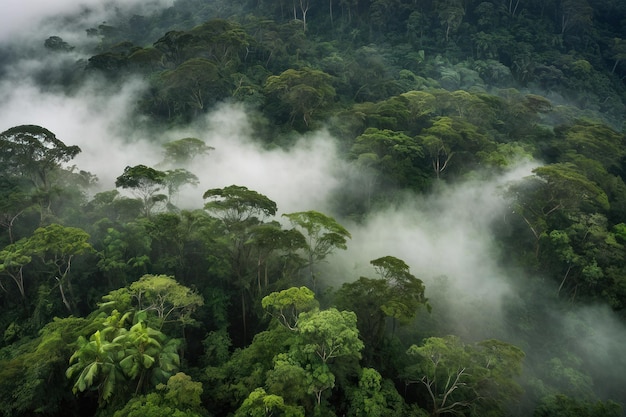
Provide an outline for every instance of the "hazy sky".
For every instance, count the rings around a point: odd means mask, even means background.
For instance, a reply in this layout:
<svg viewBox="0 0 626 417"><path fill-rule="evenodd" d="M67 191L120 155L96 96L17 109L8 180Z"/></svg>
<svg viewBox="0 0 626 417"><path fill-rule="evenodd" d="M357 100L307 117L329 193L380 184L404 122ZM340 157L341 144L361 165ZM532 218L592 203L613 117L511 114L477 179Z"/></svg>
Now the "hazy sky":
<svg viewBox="0 0 626 417"><path fill-rule="evenodd" d="M3 0L0 15L0 43L10 43L18 40L40 38L42 42L49 36L63 34L68 35L67 27L58 26L58 18L68 15L76 15L80 14L82 18L81 23L71 29L77 31L82 35L87 28L96 26L109 18L116 9L123 11L128 10L136 10L140 13L172 5L174 0L42 0Z"/></svg>

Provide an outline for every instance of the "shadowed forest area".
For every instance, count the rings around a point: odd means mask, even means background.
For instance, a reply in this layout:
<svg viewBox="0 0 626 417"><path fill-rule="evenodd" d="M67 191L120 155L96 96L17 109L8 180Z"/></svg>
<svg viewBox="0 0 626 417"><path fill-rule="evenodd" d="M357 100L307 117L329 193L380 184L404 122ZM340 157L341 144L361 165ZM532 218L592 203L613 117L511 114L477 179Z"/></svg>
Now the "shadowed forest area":
<svg viewBox="0 0 626 417"><path fill-rule="evenodd" d="M0 416L190 417L333 416L620 417L626 410L626 146L626 3L618 0L358 0L156 1L102 1L29 11L33 31L0 32L0 225Z"/></svg>

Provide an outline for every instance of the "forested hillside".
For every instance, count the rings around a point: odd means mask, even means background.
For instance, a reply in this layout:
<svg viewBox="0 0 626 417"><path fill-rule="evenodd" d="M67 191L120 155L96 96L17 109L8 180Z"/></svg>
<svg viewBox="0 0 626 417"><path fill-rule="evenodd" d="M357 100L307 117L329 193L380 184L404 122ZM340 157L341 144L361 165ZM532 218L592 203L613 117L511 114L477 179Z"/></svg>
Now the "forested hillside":
<svg viewBox="0 0 626 417"><path fill-rule="evenodd" d="M0 416L196 417L423 416L608 417L626 415L626 144L626 3L618 0L344 0L95 2L29 11L29 29L0 20L0 240ZM25 21L16 7L15 22Z"/></svg>

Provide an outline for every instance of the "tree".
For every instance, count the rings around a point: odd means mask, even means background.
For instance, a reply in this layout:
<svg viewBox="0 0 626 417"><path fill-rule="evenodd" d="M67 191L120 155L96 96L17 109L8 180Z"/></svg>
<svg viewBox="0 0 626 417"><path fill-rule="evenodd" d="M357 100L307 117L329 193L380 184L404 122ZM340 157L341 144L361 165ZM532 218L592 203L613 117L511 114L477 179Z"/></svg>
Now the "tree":
<svg viewBox="0 0 626 417"><path fill-rule="evenodd" d="M229 236L229 245L231 267L233 282L240 294L244 340L247 332L246 325L246 292L250 287L250 277L249 270L251 246L247 244L254 228L262 224L262 220L266 217L275 215L277 208L276 203L264 195L243 186L232 185L221 189L211 189L206 191L202 197L206 200L210 200L204 206L207 211L216 215L223 222L225 229Z"/></svg>
<svg viewBox="0 0 626 417"><path fill-rule="evenodd" d="M265 196L244 186L233 185L220 189L211 189L206 191L203 196L204 200L209 200L205 205L206 210L217 215L225 224L227 228L232 229L238 225L253 220L260 220L257 216L264 217L275 215L277 208L276 203Z"/></svg>
<svg viewBox="0 0 626 417"><path fill-rule="evenodd" d="M606 211L609 207L608 197L601 188L582 173L574 163L558 163L539 167L532 171L535 175L524 179L512 185L509 190L513 198L514 212L521 217L534 237L534 255L538 259L540 247L540 239L553 228L550 222L555 217L562 219L563 214L572 215L588 209Z"/></svg>
<svg viewBox="0 0 626 417"><path fill-rule="evenodd" d="M260 224L252 228L250 238L247 244L252 247L252 252L251 256L256 256L257 262L257 289L260 296L270 284L270 267L275 266L272 270L272 274L277 276L277 282L281 279L289 281L294 273L301 267L302 260L296 253L297 251L305 248L306 244L304 236L297 230L294 229L284 230L278 222L274 221L269 223Z"/></svg>
<svg viewBox="0 0 626 417"><path fill-rule="evenodd" d="M164 275L151 275L147 274L123 289L116 290L103 297L103 301L100 305L100 309L114 309L125 311L135 308L135 314L146 314L146 318L149 323L154 324L160 331L167 323L180 323L183 327L194 322L192 315L197 308L203 305L203 297L195 291L178 283L173 277ZM155 313L152 319L147 313Z"/></svg>
<svg viewBox="0 0 626 417"><path fill-rule="evenodd" d="M617 37L613 39L613 43L611 49L613 55L614 63L611 72L613 74L617 68L620 63L626 60L626 40Z"/></svg>
<svg viewBox="0 0 626 417"><path fill-rule="evenodd" d="M168 204L170 207L174 207L172 200L175 199L181 187L187 185L197 186L199 183L198 177L194 174L183 168L176 168L178 169L167 170L163 179L168 193Z"/></svg>
<svg viewBox="0 0 626 417"><path fill-rule="evenodd" d="M165 382L176 373L180 364L180 359L177 351L180 344L179 340L169 338L159 331L151 328L143 321L139 321L128 330L113 339L113 343L119 344L122 348L119 361L119 366L123 373L131 380L137 380L135 394L142 393L149 382L152 386Z"/></svg>
<svg viewBox="0 0 626 417"><path fill-rule="evenodd" d="M301 340L299 350L303 353L317 356L326 366L332 358L347 356L353 356L360 359L360 352L363 348L363 343L360 339L358 330L356 326L357 316L351 311L340 311L334 308L324 310L300 313L297 327Z"/></svg>
<svg viewBox="0 0 626 417"><path fill-rule="evenodd" d="M77 415L96 408L84 403L78 406L72 393L72 385L65 375L68 364L68 359L76 349L76 341L79 336L88 336L98 329L100 322L84 318L70 316L65 318L55 318L47 323L31 336L26 336L26 332L21 333L20 338L9 345L6 337L0 360L0 414L15 416L41 413L43 409L49 414ZM11 314L10 310L5 310L5 313Z"/></svg>
<svg viewBox="0 0 626 417"><path fill-rule="evenodd" d="M70 359L70 365L65 372L68 378L75 378L74 393L98 389L100 406L116 399L114 395L124 393L130 382L135 382L135 395L141 393L149 385L154 387L165 382L178 371L180 360L178 353L180 340L167 337L164 333L152 328L144 321L140 319L127 330L126 326L130 316L129 312L123 315L116 310L103 321L104 328L94 332L88 340L82 336L78 338L76 350Z"/></svg>
<svg viewBox="0 0 626 417"><path fill-rule="evenodd" d="M168 31L165 35L158 39L154 44L154 48L159 51L164 55L166 61L176 66L184 62L187 57L187 53L186 49L190 46L193 39L193 36L189 33L185 31Z"/></svg>
<svg viewBox="0 0 626 417"><path fill-rule="evenodd" d="M151 240L143 227L133 223L129 223L119 228L108 227L101 240L98 255L100 259L97 263L98 269L104 273L109 283L110 288L115 288L117 284L122 285L126 285L128 280L144 273L150 262L149 254L151 247Z"/></svg>
<svg viewBox="0 0 626 417"><path fill-rule="evenodd" d="M332 103L336 93L331 84L332 77L328 74L322 71L306 67L297 70L293 69L286 70L279 75L273 75L267 78L264 88L267 95L275 95L280 102L288 105L290 117L289 121L293 124L297 117L301 117L306 127L308 128L316 111Z"/></svg>
<svg viewBox="0 0 626 417"><path fill-rule="evenodd" d="M462 2L459 0L438 0L434 3L437 10L437 14L441 25L444 29L446 43L449 41L450 35L457 31L463 19L465 13Z"/></svg>
<svg viewBox="0 0 626 417"><path fill-rule="evenodd" d="M432 416L471 412L470 409L476 410L477 415L481 415L480 410L502 410L521 393L521 389L513 379L521 373L521 364L524 354L518 347L496 340L489 340L473 345L465 345L458 337L448 336L443 338L433 337L425 339L421 346L412 345L406 353L414 362L405 369L405 377L408 384L418 384L424 388L426 400Z"/></svg>
<svg viewBox="0 0 626 417"><path fill-rule="evenodd" d="M135 166L127 166L124 170L123 174L116 178L115 186L119 188L130 189L136 197L140 199L143 203L145 216L149 218L156 203L163 201L168 198L163 194L157 194L166 187L166 173L144 165L137 165Z"/></svg>
<svg viewBox="0 0 626 417"><path fill-rule="evenodd" d="M68 162L82 151L78 146L69 146L57 139L55 134L45 128L35 125L20 125L0 133L0 164L3 175L10 178L23 178L28 180L35 188L41 210L41 221L50 214L52 184L55 172L63 169L62 164Z"/></svg>
<svg viewBox="0 0 626 417"><path fill-rule="evenodd" d="M297 330L300 316L300 313L312 310L318 307L318 303L315 299L315 295L311 290L306 287L292 287L278 292L274 292L263 298L262 303L263 308L273 317L277 319L281 324L291 330Z"/></svg>
<svg viewBox="0 0 626 417"><path fill-rule="evenodd" d="M215 149L214 148L205 144L205 142L200 139L191 137L188 137L168 142L162 145L164 150L164 161L170 163L174 166L180 166L190 164L197 156L206 155L211 151Z"/></svg>
<svg viewBox="0 0 626 417"><path fill-rule="evenodd" d="M237 23L231 20L219 19L211 19L193 28L189 33L193 36L193 40L190 51L197 55L205 57L217 63L220 68L230 72L236 69L245 54L249 53L249 47L253 44L253 40L247 32Z"/></svg>
<svg viewBox="0 0 626 417"><path fill-rule="evenodd" d="M73 393L82 392L93 388L97 389L99 402L102 405L111 399L116 390L121 388L117 385L125 379L121 371L116 364L116 355L120 345L106 340L102 338L100 331L96 331L88 340L81 336L77 342L78 348L70 358L70 366L66 372L66 377L71 378L78 372L73 388Z"/></svg>
<svg viewBox="0 0 626 417"><path fill-rule="evenodd" d="M44 191L49 191L50 185L50 174L61 167L62 163L68 162L82 151L78 146L67 146L50 131L40 126L32 125L20 125L0 133L0 159L4 173L13 176L29 178L36 187Z"/></svg>
<svg viewBox="0 0 626 417"><path fill-rule="evenodd" d="M355 140L350 152L361 167L373 169L384 181L381 185L391 184L400 187L409 186L416 189L422 189L425 175L419 166L421 159L424 155L423 148L417 140L408 136L403 133L385 129L368 128L359 136ZM371 194L375 190L369 190Z"/></svg>
<svg viewBox="0 0 626 417"><path fill-rule="evenodd" d="M23 239L15 243L10 244L0 251L0 274L7 275L14 281L17 286L23 302L26 302L26 297L23 272L23 268L32 261L32 256L27 247L25 247L26 240ZM0 286L6 293L8 291L0 281Z"/></svg>
<svg viewBox="0 0 626 417"><path fill-rule="evenodd" d="M262 417L266 416L289 417L304 417L304 413L301 407L287 405L281 396L273 394L269 394L262 388L257 388L244 400L241 406L235 413L234 417Z"/></svg>
<svg viewBox="0 0 626 417"><path fill-rule="evenodd" d="M311 403L308 396L309 392L309 386L307 382L307 372L298 361L291 355L287 353L279 353L274 357L273 364L273 368L267 372L266 383L267 389L269 393L281 395L287 403L294 404L301 404L307 409L311 409Z"/></svg>
<svg viewBox="0 0 626 417"><path fill-rule="evenodd" d="M604 402L600 401L594 402L576 398L569 397L565 395L556 394L543 398L541 402L534 411L533 417L617 417L622 415L622 408L619 404L609 400Z"/></svg>
<svg viewBox="0 0 626 417"><path fill-rule="evenodd" d="M425 288L423 282L410 273L408 265L403 261L392 256L387 256L370 261L379 275L388 283L389 295L381 306L381 310L388 316L398 321L403 324L409 323L415 316L419 306L424 304L430 309L424 294Z"/></svg>
<svg viewBox="0 0 626 417"><path fill-rule="evenodd" d="M356 281L343 284L336 294L336 302L340 307L356 313L358 319L357 324L361 336L365 342L365 346L363 354L365 363L378 369L382 369L381 361L386 359L381 349L385 336L388 317L393 319L392 335L395 331L396 323L409 324L415 317L419 308L424 305L430 312L430 306L425 295L425 288L423 282L410 273L408 265L401 260L391 256L386 256L370 261L381 278L377 279L361 277Z"/></svg>
<svg viewBox="0 0 626 417"><path fill-rule="evenodd" d="M71 52L75 47L71 46L60 37L58 36L51 36L44 41L44 47L52 51L57 52Z"/></svg>
<svg viewBox="0 0 626 417"><path fill-rule="evenodd" d="M346 245L347 239L351 238L350 233L333 218L317 211L305 211L303 212L298 212L283 214L294 226L302 229L307 240L307 245L305 249L308 261L306 266L309 270L309 276L313 287L313 291L316 291L317 277L314 271L314 265L322 261L336 249L347 249Z"/></svg>
<svg viewBox="0 0 626 417"><path fill-rule="evenodd" d="M580 27L584 30L590 29L592 27L593 9L586 0L562 0L560 13L561 19L560 25L561 29L561 34L564 34L568 31L575 28Z"/></svg>
<svg viewBox="0 0 626 417"><path fill-rule="evenodd" d="M388 317L382 308L383 303L388 302L390 297L389 290L389 283L383 279L374 279L362 277L353 282L345 283L338 289L335 295L335 301L338 307L347 310L355 312L358 318L357 325L360 333L365 343L365 347L363 353L363 360L365 365L370 366L375 366L380 369L376 364L380 348L385 337L386 324Z"/></svg>
<svg viewBox="0 0 626 417"><path fill-rule="evenodd" d="M317 412L321 412L322 398L323 394L335 386L336 377L331 368L331 364L337 360L361 359L360 353L364 346L356 326L356 316L353 312L345 311L340 311L334 308L324 310L304 312L299 315L296 343L292 346L289 354L298 360L306 373L308 392L315 396Z"/></svg>
<svg viewBox="0 0 626 417"><path fill-rule="evenodd" d="M173 113L187 115L190 108L193 115L208 108L212 104L225 97L228 89L225 81L216 63L204 58L191 58L172 70L166 71L160 74L158 79L161 93L164 99L168 104L168 109L173 109Z"/></svg>
<svg viewBox="0 0 626 417"><path fill-rule="evenodd" d="M14 243L16 237L14 232L17 220L24 214L34 207L36 202L33 198L32 191L32 186L29 186L25 180L20 178L12 178L3 175L0 179L0 225L7 229L9 243Z"/></svg>
<svg viewBox="0 0 626 417"><path fill-rule="evenodd" d="M391 411L387 408L386 397L382 391L382 377L374 368L362 368L358 384L358 387L353 390L350 397L350 411L348 415L352 417L382 417Z"/></svg>
<svg viewBox="0 0 626 417"><path fill-rule="evenodd" d="M208 415L201 405L202 383L193 381L189 375L179 372L167 379L167 384L159 384L156 388L157 391L148 394L133 397L124 407L113 414L113 417L205 417Z"/></svg>
<svg viewBox="0 0 626 417"><path fill-rule="evenodd" d="M77 299L72 285L70 273L73 261L76 256L96 252L88 241L91 237L88 233L79 228L51 224L47 226L36 229L32 236L24 241L25 252L34 257L38 257L51 271L57 283L63 303L69 312L74 312Z"/></svg>
<svg viewBox="0 0 626 417"><path fill-rule="evenodd" d="M453 156L457 153L463 152L463 158L456 158L460 161L466 158L470 161L476 151L481 150L484 138L476 131L474 126L468 123L461 122L447 116L436 118L431 127L424 129L418 137L421 145L430 158L433 170L437 179L449 168L449 164ZM462 163L468 163L466 160Z"/></svg>

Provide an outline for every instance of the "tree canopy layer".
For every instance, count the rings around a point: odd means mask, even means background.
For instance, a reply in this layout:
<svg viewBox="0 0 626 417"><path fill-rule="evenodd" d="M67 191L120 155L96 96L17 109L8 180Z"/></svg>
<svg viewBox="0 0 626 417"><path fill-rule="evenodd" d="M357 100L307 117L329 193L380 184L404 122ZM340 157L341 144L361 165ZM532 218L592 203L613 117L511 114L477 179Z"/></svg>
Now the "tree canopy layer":
<svg viewBox="0 0 626 417"><path fill-rule="evenodd" d="M110 190L85 168L72 165L82 149L41 125L17 123L0 133L0 406L0 416L195 416L467 416L623 416L626 402L623 349L626 337L626 137L623 130L626 107L626 2L614 0L458 0L270 1L178 0L162 9L127 16L121 7L107 22L72 35L71 44L52 32L36 45L1 48L0 76L33 65L12 61L22 54L53 66L29 79L34 90L73 97L97 87L136 86L125 116L134 126L115 119L116 132L143 132L159 161L154 166L131 159ZM279 185L266 196L244 183L228 183L228 167L209 176L195 171L227 152L238 152L230 135L212 143L222 122L206 116L227 106L246 109L250 147L266 155L286 155L321 136L334 138L341 173L323 205L281 212ZM363 237L378 218L390 239ZM435 258L444 258L457 276L439 275ZM472 199L453 200L449 197L472 192L483 205L478 215ZM68 28L84 25L82 16L63 16ZM327 184L313 184L298 192L312 194ZM458 240L473 253L454 252ZM204 192L183 188L211 183ZM523 176L511 174L530 163ZM7 87L19 77L1 79Z"/></svg>

